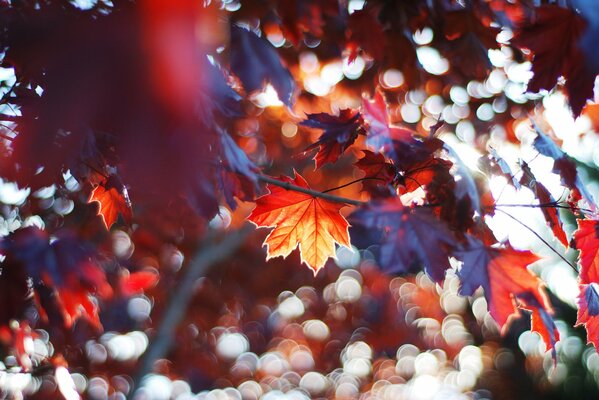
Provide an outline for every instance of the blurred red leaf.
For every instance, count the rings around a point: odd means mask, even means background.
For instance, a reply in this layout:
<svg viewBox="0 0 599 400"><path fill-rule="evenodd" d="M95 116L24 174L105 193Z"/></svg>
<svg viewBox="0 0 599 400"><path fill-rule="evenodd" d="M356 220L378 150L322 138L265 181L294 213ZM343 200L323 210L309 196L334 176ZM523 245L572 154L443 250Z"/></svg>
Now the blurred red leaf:
<svg viewBox="0 0 599 400"><path fill-rule="evenodd" d="M366 191L373 197L387 197L394 192L392 187L398 176L398 170L391 162L387 161L384 155L380 153L375 153L369 150L362 150L365 156L360 158L354 165L365 173L365 180L362 181L362 190Z"/></svg>
<svg viewBox="0 0 599 400"><path fill-rule="evenodd" d="M153 271L139 271L125 274L120 277L120 290L124 296L130 296L135 294L142 293L146 290L156 285L159 279L158 273Z"/></svg>
<svg viewBox="0 0 599 400"><path fill-rule="evenodd" d="M359 54L360 48L377 61L381 61L385 55L385 48L387 39L379 22L375 16L366 9L354 11L348 18L348 30L345 35L348 37L347 47L349 51L348 63L353 63Z"/></svg>
<svg viewBox="0 0 599 400"><path fill-rule="evenodd" d="M592 99L596 71L589 70L584 54L580 49L578 43L586 27L584 19L573 9L560 7L553 5L545 5L535 9L534 17L520 24L514 35L512 43L519 47L528 49L533 52L532 66L533 76L528 85L528 90L534 92L553 89L561 75L566 79L565 87L568 95L571 108L575 117L579 116L588 99Z"/></svg>

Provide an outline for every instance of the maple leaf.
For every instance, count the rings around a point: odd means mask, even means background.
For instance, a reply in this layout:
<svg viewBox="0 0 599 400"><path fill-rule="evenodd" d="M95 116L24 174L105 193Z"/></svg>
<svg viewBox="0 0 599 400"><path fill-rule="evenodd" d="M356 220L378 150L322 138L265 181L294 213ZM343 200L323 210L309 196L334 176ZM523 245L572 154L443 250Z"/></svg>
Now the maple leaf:
<svg viewBox="0 0 599 400"><path fill-rule="evenodd" d="M287 257L295 248L299 246L301 261L311 268L315 275L322 268L329 257L335 258L335 243L348 247L350 246L348 229L349 224L339 211L345 204L332 202L303 193L287 190L281 187L270 184L267 186L270 192L256 200L256 206L247 219L252 222L258 227L275 227L266 238L264 244L267 248L267 260L279 256ZM310 189L303 176L294 171L295 178L282 176L280 180L303 188Z"/></svg>
<svg viewBox="0 0 599 400"><path fill-rule="evenodd" d="M544 185L536 180L527 163L521 161L521 168L523 172L520 182L523 186L528 187L535 195L541 204L555 203L555 199L553 197ZM557 207L541 207L541 210L548 226L549 226L556 237L566 247L568 247L568 241L565 233L562 227L562 223L560 219Z"/></svg>
<svg viewBox="0 0 599 400"><path fill-rule="evenodd" d="M538 92L543 89L550 90L555 86L559 77L563 76L566 80L565 88L569 98L571 108L575 117L579 116L588 99L592 99L594 83L597 71L591 70L585 62L585 56L579 47L578 43L586 27L584 19L573 9L550 5L536 7L533 19L521 24L517 29L511 42L517 46L531 50L534 55L532 62L533 76L528 85L528 90L532 92Z"/></svg>
<svg viewBox="0 0 599 400"><path fill-rule="evenodd" d="M580 250L579 260L581 267L579 276L581 283L585 284L594 283L599 283L599 221L587 219L578 219L578 228L573 234L573 243L576 249Z"/></svg>
<svg viewBox="0 0 599 400"><path fill-rule="evenodd" d="M518 313L516 297L531 296L545 309L549 309L546 297L541 287L541 281L527 269L528 265L538 260L537 256L528 251L519 251L510 247L502 248L494 248L488 247L478 240L469 237L467 248L456 251L455 256L464 263L458 272L461 283L460 294L471 296L478 287L482 287L491 315L504 332L509 318Z"/></svg>
<svg viewBox="0 0 599 400"><path fill-rule="evenodd" d="M116 222L119 214L121 215L127 224L131 223L132 214L131 209L131 203L128 195L128 191L117 175L111 174L105 181L94 188L91 193L89 198L88 203L94 202L98 202L100 205L98 213L101 217L104 224L108 230Z"/></svg>
<svg viewBox="0 0 599 400"><path fill-rule="evenodd" d="M422 187L423 188L435 183L439 186L442 186L446 184L452 185L453 181L452 176L448 173L453 164L449 161L439 158L431 157L424 161L416 163L405 171L403 172L402 176L403 184L408 192L410 192Z"/></svg>
<svg viewBox="0 0 599 400"><path fill-rule="evenodd" d="M277 93L280 100L287 105L290 106L294 88L294 81L288 70L284 68L278 55L275 48L265 39L260 37L246 29L233 25L231 28L231 69L239 78L242 82L247 93L261 89L266 81L270 82Z"/></svg>
<svg viewBox="0 0 599 400"><path fill-rule="evenodd" d="M351 109L345 109L340 111L338 116L321 113L307 115L308 119L304 120L299 124L312 128L324 130L323 134L319 137L318 141L307 147L306 152L318 147L319 149L314 158L317 169L328 163L332 163L336 162L349 146L354 143L359 134L364 134L363 125L363 120L359 112Z"/></svg>
<svg viewBox="0 0 599 400"><path fill-rule="evenodd" d="M380 245L380 265L389 272L411 272L418 263L422 264L425 271L436 283L444 280L445 272L449 267L449 253L457 244L452 233L443 222L438 219L428 210L419 208L414 210L404 206L398 197L374 201L351 214L350 220L352 224L362 227L373 238L372 242Z"/></svg>
<svg viewBox="0 0 599 400"><path fill-rule="evenodd" d="M399 172L395 166L391 162L387 161L384 155L380 153L375 153L369 150L362 150L365 155L353 164L365 173L365 180L362 181L362 190L366 191L373 197L387 197L393 194Z"/></svg>
<svg viewBox="0 0 599 400"><path fill-rule="evenodd" d="M393 141L409 141L413 140L412 131L408 129L392 125L389 120L386 103L380 91L377 91L372 101L364 99L362 105L362 112L364 119L368 122L369 133L366 142L368 146L377 151L382 149L385 152L393 152Z"/></svg>
<svg viewBox="0 0 599 400"><path fill-rule="evenodd" d="M583 284L579 285L580 291L578 298L578 305L577 320L575 326L584 326L587 332L587 343L592 343L599 352L599 286L596 282L589 284Z"/></svg>

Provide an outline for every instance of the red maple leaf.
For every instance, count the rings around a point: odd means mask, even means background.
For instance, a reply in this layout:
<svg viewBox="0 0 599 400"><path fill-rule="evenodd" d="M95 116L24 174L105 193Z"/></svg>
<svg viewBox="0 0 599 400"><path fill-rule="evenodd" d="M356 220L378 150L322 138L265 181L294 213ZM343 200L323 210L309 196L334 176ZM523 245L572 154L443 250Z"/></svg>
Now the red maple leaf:
<svg viewBox="0 0 599 400"><path fill-rule="evenodd" d="M414 140L412 131L408 129L392 125L389 119L387 109L387 105L383 96L379 90L371 101L364 99L362 106L362 113L369 126L367 142L368 146L376 150L382 150L389 151L392 146L392 140L409 142Z"/></svg>
<svg viewBox="0 0 599 400"><path fill-rule="evenodd" d="M354 165L365 173L365 180L362 181L362 190L366 191L373 197L387 197L393 193L395 184L398 177L398 170L392 163L388 161L382 153L375 153L369 150L362 150L365 156L360 158Z"/></svg>
<svg viewBox="0 0 599 400"><path fill-rule="evenodd" d="M493 66L488 57L488 50L499 48L496 37L501 30L500 28L489 25L490 21L483 20L471 10L467 9L445 12L444 19L444 35L448 42L441 49L450 61L450 65L459 71L465 76L471 79L484 79Z"/></svg>
<svg viewBox="0 0 599 400"><path fill-rule="evenodd" d="M104 224L108 230L116 222L119 214L122 216L126 223L130 224L132 216L131 207L131 203L128 195L128 191L117 175L111 174L105 181L94 188L88 201L89 202L97 201L100 205L98 213L101 217Z"/></svg>
<svg viewBox="0 0 599 400"><path fill-rule="evenodd" d="M518 315L517 298L521 298L529 304L533 298L543 309L550 310L549 303L542 289L540 279L528 270L527 266L540 258L528 251L519 251L510 247L502 248L491 248L476 239L469 238L468 248L456 252L456 257L464 263L458 271L461 283L460 293L464 295L472 295L478 287L482 287L487 301L490 314L504 332L509 319L514 315Z"/></svg>
<svg viewBox="0 0 599 400"><path fill-rule="evenodd" d="M585 284L594 283L599 283L599 221L587 219L578 219L578 228L573 235L573 243L578 250L580 250L579 261L581 267L579 276L581 283Z"/></svg>
<svg viewBox="0 0 599 400"><path fill-rule="evenodd" d="M588 99L592 99L596 71L589 70L584 54L579 47L578 43L586 28L586 24L582 16L573 9L560 7L552 5L547 5L536 8L533 19L520 24L511 42L522 48L528 49L533 53L532 68L534 75L528 85L528 91L552 90L558 80L562 75L566 80L565 88L569 98L571 108L575 117L579 116Z"/></svg>
<svg viewBox="0 0 599 400"><path fill-rule="evenodd" d="M583 325L587 332L587 343L592 343L596 349L599 349L599 291L598 286L596 283L584 284L579 285L580 289L580 293L578 299L578 308L576 326Z"/></svg>
<svg viewBox="0 0 599 400"><path fill-rule="evenodd" d="M317 169L328 163L334 163L348 147L354 143L359 134L364 134L363 126L364 122L360 114L357 110L345 109L340 111L338 116L321 113L307 115L308 119L304 120L299 124L312 128L324 130L323 134L319 137L318 141L307 147L306 152L318 147L318 151L314 157Z"/></svg>
<svg viewBox="0 0 599 400"><path fill-rule="evenodd" d="M66 327L70 327L76 319L82 316L87 317L96 327L100 327L97 303L91 298L92 294L102 298L109 298L112 294L112 288L107 282L105 272L95 259L93 252L86 243L79 241L68 232L62 232L56 239L51 242L48 233L37 228L27 227L16 231L2 240L0 247L6 258L5 262L6 268L12 270L18 268L26 271L33 281L50 289L51 296L40 296L39 284L35 289L40 306L44 309L58 306L58 311Z"/></svg>

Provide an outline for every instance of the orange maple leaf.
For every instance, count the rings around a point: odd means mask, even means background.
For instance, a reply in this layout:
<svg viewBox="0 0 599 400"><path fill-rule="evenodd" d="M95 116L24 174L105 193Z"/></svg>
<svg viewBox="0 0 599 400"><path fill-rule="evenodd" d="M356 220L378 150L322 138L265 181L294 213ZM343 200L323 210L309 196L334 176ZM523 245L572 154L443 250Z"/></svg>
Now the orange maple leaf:
<svg viewBox="0 0 599 400"><path fill-rule="evenodd" d="M255 208L247 219L260 227L274 227L273 231L268 235L264 242L267 248L267 260L279 256L287 257L299 245L301 261L307 264L313 271L315 275L322 268L329 257L335 258L335 243L345 246L350 247L348 228L349 224L339 211L345 204L332 202L307 194L285 189L281 187L270 184L268 186L270 193L257 199ZM281 176L280 180L303 188L310 189L304 178L295 171L295 178Z"/></svg>
<svg viewBox="0 0 599 400"><path fill-rule="evenodd" d="M95 187L91 193L88 203L95 201L100 204L98 213L101 217L108 230L116 221L120 213L127 224L130 223L132 217L131 206L127 190L119 178L115 175L110 175L104 182Z"/></svg>

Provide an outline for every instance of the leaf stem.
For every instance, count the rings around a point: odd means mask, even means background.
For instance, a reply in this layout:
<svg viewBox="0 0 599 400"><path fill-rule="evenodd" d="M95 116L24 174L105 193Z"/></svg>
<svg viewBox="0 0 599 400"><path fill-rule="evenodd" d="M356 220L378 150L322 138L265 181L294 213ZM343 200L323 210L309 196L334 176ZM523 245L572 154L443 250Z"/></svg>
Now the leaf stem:
<svg viewBox="0 0 599 400"><path fill-rule="evenodd" d="M265 175L257 174L257 179L263 182L267 183L284 188L285 189L307 194L316 197L335 202L358 206L366 204L366 203L361 201L333 195L294 185L288 182L283 182L279 180Z"/></svg>
<svg viewBox="0 0 599 400"><path fill-rule="evenodd" d="M571 267L574 272L578 273L578 269L568 260L550 244L544 239L540 235L527 225L512 215L503 210L499 209L497 211L501 212L513 220L517 222L532 233L543 243L554 253L561 259Z"/></svg>

